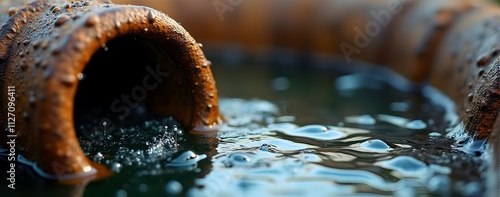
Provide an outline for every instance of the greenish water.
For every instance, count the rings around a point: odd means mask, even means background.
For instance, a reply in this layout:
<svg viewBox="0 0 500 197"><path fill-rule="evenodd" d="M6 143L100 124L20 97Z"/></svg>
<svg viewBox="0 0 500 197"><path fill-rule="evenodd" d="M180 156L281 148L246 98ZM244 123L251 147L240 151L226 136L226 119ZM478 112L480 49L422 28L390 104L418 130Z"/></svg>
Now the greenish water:
<svg viewBox="0 0 500 197"><path fill-rule="evenodd" d="M81 146L90 158L109 167L118 174L105 180L74 186L63 186L39 178L26 166L17 168L18 188L14 191L1 188L1 196L68 196L72 195L97 196L308 196L481 196L485 190L482 155L483 151L480 142L471 143L465 140L459 143L446 138L446 130L452 126L445 118L449 116L443 105L419 94L399 91L384 81L361 74L346 75L337 72L276 66L261 66L249 64L231 64L227 66L214 62L213 70L221 98L220 105L226 124L221 126L219 132L212 132L201 135L187 135L175 120L167 118L143 122L137 125L105 125L97 120L76 128L80 130L95 131L93 135L80 137ZM4 172L7 162L0 160Z"/></svg>

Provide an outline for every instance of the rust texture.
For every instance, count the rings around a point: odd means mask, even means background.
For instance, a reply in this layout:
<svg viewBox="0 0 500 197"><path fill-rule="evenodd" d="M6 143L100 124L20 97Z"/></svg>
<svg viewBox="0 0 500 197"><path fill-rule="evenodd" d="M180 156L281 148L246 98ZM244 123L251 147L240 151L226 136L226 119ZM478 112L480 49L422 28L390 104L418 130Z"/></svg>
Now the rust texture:
<svg viewBox="0 0 500 197"><path fill-rule="evenodd" d="M136 41L151 53L137 52L137 57L147 57L154 60L159 67L153 67L169 74L144 102L154 112L161 115L172 115L188 129L200 126L211 126L219 122L217 91L210 67L210 62L205 58L200 46L178 23L159 11L141 6L117 5L92 1L38 0L33 2L2 1L0 18L2 25L0 32L0 85L2 90L0 118L2 129L7 129L7 86L16 86L16 125L15 129L17 153L35 162L38 167L48 174L60 176L89 172L91 164L81 150L76 136L73 116L77 89L80 82L78 75L82 73L95 53L103 48L106 43L121 38L125 38ZM98 69L104 69L108 64L100 64ZM6 132L1 135L5 145ZM100 95L88 95L84 98L96 97ZM119 56L125 62L127 57ZM119 70L128 70L126 66ZM113 75L108 79L113 81ZM121 45L126 48L127 44ZM124 49L131 51L135 49Z"/></svg>
<svg viewBox="0 0 500 197"><path fill-rule="evenodd" d="M129 3L147 5L162 10L181 23L190 33L207 46L228 43L239 43L244 47L243 51L250 53L274 47L284 47L294 49L300 53L310 51L328 54L336 54L343 60L345 54L339 46L343 43L356 47L357 52L350 55L351 59L363 60L388 67L414 82L429 82L450 97L456 104L458 113L464 121L466 130L476 138L481 139L488 137L500 107L499 55L500 51L500 10L499 5L487 0L443 0L395 1L385 0L363 1L341 0L332 1L322 0L300 1L266 1L262 0L244 1L237 5L225 4L230 8L221 8L223 21L213 9L205 9L210 6L215 9L213 1L190 3L174 1L134 0L114 0L119 3ZM369 38L369 43L361 47L355 43L359 36L359 30L366 33L365 27L374 21L379 23L380 33ZM401 3L398 7L402 12L390 14L390 22L385 26L379 21L384 21L384 15L377 15L383 19L378 19L370 12L388 11L389 2ZM199 23L199 18L203 18L204 23Z"/></svg>

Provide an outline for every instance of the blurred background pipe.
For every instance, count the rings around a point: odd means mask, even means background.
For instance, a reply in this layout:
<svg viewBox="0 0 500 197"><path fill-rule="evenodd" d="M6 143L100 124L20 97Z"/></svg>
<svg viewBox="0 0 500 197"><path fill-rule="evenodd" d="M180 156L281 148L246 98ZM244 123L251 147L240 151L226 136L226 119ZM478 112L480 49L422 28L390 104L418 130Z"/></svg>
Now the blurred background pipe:
<svg viewBox="0 0 500 197"><path fill-rule="evenodd" d="M15 1L2 1L0 5L2 26L0 32L0 89L2 90L0 120L1 128L5 130L0 137L3 147L8 148L7 142L15 140L16 153L33 162L40 175L52 179L68 179L94 174L95 170L92 163L86 158L79 145L75 131L74 115L87 109L93 107L116 114L118 120L126 121L133 108L142 103L149 112L163 116L171 115L178 120L189 130L199 126L211 127L219 121L217 93L214 80L210 69L211 63L205 58L200 45L176 22L162 13L150 8L139 6L116 5L91 1L47 0L36 0L31 2ZM15 103L15 113L7 114L9 102ZM15 118L15 127L9 127L14 121L7 118ZM7 94L13 88L15 95ZM114 99L120 102L113 104Z"/></svg>
<svg viewBox="0 0 500 197"><path fill-rule="evenodd" d="M416 83L428 82L449 96L456 104L458 113L464 122L466 131L478 139L485 139L491 131L500 106L499 54L500 50L500 7L489 0L420 0L416 1L398 0L372 0L368 1L348 0L311 0L305 1L275 0L271 1L263 0L232 1L228 0L190 1L123 0L114 0L118 3L136 4L151 6L164 12L181 23L188 31L208 48L215 45L226 44L241 46L242 53L272 53L270 48L292 48L298 53L292 61L298 62L306 56L315 53L338 56L343 62L328 67L350 67L349 60L361 60L380 65L384 65ZM311 64L311 58L306 58L306 64Z"/></svg>

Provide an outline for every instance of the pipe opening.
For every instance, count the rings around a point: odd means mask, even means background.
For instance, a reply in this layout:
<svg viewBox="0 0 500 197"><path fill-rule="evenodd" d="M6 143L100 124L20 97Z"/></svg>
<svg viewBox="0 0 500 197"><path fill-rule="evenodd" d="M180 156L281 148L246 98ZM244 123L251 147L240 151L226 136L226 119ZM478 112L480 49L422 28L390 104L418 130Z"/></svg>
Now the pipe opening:
<svg viewBox="0 0 500 197"><path fill-rule="evenodd" d="M138 124L146 120L165 118L167 114L162 114L151 112L156 108L163 108L173 102L167 91L172 85L169 78L170 73L175 71L174 62L164 54L169 54L167 50L159 44L137 36L125 36L111 40L94 54L82 73L77 75L80 80L74 100L74 110L75 126L77 131L80 126L87 124L103 123L103 121L118 123L122 125Z"/></svg>

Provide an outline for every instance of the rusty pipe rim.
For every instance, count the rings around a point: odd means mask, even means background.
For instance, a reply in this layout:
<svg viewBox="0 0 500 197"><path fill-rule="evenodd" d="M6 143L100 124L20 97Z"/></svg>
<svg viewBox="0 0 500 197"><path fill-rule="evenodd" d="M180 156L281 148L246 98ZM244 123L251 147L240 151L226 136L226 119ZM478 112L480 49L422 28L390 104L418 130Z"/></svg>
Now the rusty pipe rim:
<svg viewBox="0 0 500 197"><path fill-rule="evenodd" d="M2 88L6 92L8 86L14 86L18 89L17 96L18 106L15 113L16 117L24 117L17 123L18 147L19 153L24 156L41 176L51 179L71 179L90 175L96 172L92 164L80 148L76 136L73 117L75 97L79 83L78 74L82 73L94 54L106 43L119 38L131 36L143 41L147 45L159 53L151 55L157 59L161 68L170 72L168 80L172 84L161 87L159 98L174 98L169 100L156 99L151 103L159 105L151 111L164 115L172 115L188 129L202 126L210 127L219 123L217 93L209 62L204 56L200 46L180 25L164 14L146 7L102 4L91 1L75 3L36 1L10 14L10 18L1 29L2 43L1 49L4 84ZM4 93L2 100L3 107L8 99ZM6 117L2 116L2 125L7 126Z"/></svg>

